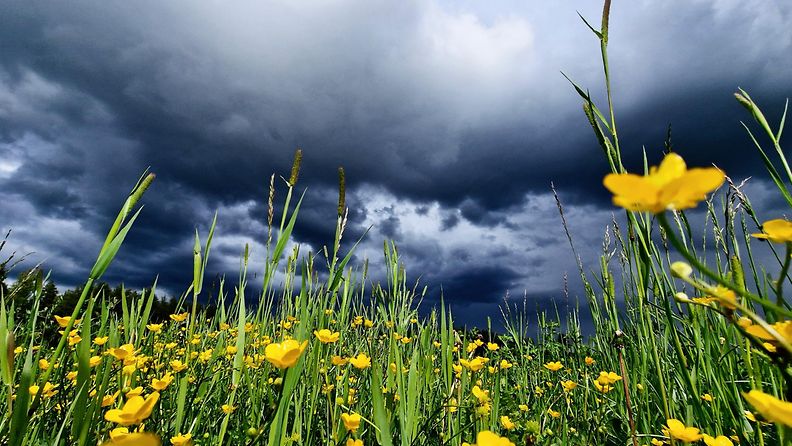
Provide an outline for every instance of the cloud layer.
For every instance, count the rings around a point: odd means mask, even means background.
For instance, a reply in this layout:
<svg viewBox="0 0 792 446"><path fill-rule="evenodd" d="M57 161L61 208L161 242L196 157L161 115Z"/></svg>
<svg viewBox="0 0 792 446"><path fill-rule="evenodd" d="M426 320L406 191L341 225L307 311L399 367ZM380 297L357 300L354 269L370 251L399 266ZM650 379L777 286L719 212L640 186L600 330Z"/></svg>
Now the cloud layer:
<svg viewBox="0 0 792 446"><path fill-rule="evenodd" d="M169 292L178 293L189 282L193 226L206 227L214 211L219 210L217 273L234 272L244 242L263 250L266 193L270 172L287 173L296 146L306 151L301 183L309 189L296 240L315 250L332 241L337 166L344 165L349 183L350 242L373 224L358 256L379 260L383 238L396 239L412 273L430 285L431 299L438 299L440 287L466 320L481 324L481 305L493 308L505 293L551 300L563 296L565 272L573 295L580 293L575 266L548 187L554 181L568 207L570 225L577 228L584 264L595 263L602 233L613 212L599 183L607 166L580 111L580 101L560 72L565 72L603 101L598 43L577 17L575 7L596 24L600 6L542 2L330 1L296 4L292 2L186 2L103 3L77 1L66 4L5 3L0 11L0 229L13 228L12 246L21 252L36 251L63 285L80 283L125 193L147 166L159 174L139 223L108 278L142 287L158 273ZM615 5L611 20L611 67L622 142L629 165L637 170L645 146L650 160L657 160L670 123L676 148L693 164L717 163L736 178L761 173L761 167L737 121L748 118L730 96L737 86L745 87L775 117L792 89L792 5L782 2L724 0L652 2L647 0Z"/></svg>

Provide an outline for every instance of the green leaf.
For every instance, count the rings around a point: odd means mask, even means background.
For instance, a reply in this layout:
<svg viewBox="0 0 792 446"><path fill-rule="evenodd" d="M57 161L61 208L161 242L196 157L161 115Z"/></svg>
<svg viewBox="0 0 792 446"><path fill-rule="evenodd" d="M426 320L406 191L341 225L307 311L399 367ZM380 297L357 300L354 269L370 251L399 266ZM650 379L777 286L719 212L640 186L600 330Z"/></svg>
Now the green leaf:
<svg viewBox="0 0 792 446"><path fill-rule="evenodd" d="M333 279L328 289L331 292L335 291L339 285L345 268L347 264L350 260L356 248L366 235L372 226L369 226L364 233L356 242L347 254L337 266Z"/></svg>
<svg viewBox="0 0 792 446"><path fill-rule="evenodd" d="M305 194L304 190L292 213L288 223L284 229L279 235L272 257L272 262L277 263L289 239L294 227L299 210Z"/></svg>
<svg viewBox="0 0 792 446"><path fill-rule="evenodd" d="M77 354L78 372L76 382L77 393L73 403L75 408L74 411L72 427L72 438L79 438L87 417L87 401L90 387L92 383L90 379L90 368L89 364L90 356L91 334L91 316L95 300L90 298L88 306L84 314L81 329L81 340L78 345L77 350ZM101 394L96 397L102 398Z"/></svg>
<svg viewBox="0 0 792 446"><path fill-rule="evenodd" d="M143 208L142 206L133 216L126 225L122 228L109 245L100 252L99 256L90 273L89 277L94 280L98 280L102 276L113 260L131 227Z"/></svg>
<svg viewBox="0 0 792 446"><path fill-rule="evenodd" d="M386 411L385 406L384 396L382 392L382 372L378 364L374 364L371 368L371 379L370 386L372 399L373 413L373 419L374 423L377 428L377 440L381 446L392 446L392 439L391 428Z"/></svg>

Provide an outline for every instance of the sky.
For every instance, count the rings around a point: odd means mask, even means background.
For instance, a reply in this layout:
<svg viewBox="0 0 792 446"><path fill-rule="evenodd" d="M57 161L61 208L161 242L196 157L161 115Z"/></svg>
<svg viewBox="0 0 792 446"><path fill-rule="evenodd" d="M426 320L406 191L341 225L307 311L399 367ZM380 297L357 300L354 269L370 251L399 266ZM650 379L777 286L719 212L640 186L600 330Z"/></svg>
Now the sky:
<svg viewBox="0 0 792 446"><path fill-rule="evenodd" d="M269 175L288 175L295 148L305 152L298 188L308 188L293 239L307 253L332 243L337 203L337 166L346 168L349 221L344 241L347 247L370 227L352 263L369 260L373 281L382 278L384 240L396 241L409 278L427 286L426 309L444 296L460 323L484 326L488 315L497 320L505 295L541 309L585 303L575 258L562 226L550 185L555 184L584 270L597 268L606 225L623 214L611 204L601 179L609 169L581 110L581 101L562 72L587 89L604 108L603 79L598 41L577 14L598 25L602 5L593 1L239 1L97 2L80 0L54 3L7 1L0 4L0 231L12 230L7 250L29 254L29 264L43 262L61 288L83 283L120 204L142 171L149 167L158 177L143 201L145 209L104 280L140 289L159 277L159 290L177 296L191 283L193 231L205 233L215 211L219 212L217 233L208 268L210 274L237 277L240 253L247 242L253 251L252 271L262 270ZM792 2L768 0L614 1L611 17L609 53L615 108L627 169L639 171L644 149L651 164L659 163L670 124L675 149L692 165L717 165L737 180L752 177L747 187L761 215L781 208L759 159L739 121L751 119L732 97L738 86L746 89L776 123L792 90Z"/></svg>

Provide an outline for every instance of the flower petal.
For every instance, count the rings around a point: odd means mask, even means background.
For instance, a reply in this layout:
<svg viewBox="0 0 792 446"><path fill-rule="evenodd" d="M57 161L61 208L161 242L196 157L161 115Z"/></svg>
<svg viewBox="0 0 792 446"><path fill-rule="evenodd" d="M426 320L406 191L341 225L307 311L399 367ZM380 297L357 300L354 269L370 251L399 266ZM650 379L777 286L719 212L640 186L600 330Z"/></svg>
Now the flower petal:
<svg viewBox="0 0 792 446"><path fill-rule="evenodd" d="M648 179L654 184L658 186L662 186L671 182L685 174L686 170L686 164L682 157L675 153L669 153L664 158L660 165L656 170L649 175Z"/></svg>

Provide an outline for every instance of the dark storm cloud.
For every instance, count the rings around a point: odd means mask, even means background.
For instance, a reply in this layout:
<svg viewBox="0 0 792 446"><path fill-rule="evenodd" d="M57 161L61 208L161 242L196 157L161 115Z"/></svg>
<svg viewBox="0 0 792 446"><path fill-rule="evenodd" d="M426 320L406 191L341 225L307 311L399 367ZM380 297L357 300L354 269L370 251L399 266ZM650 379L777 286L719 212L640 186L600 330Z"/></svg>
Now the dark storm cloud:
<svg viewBox="0 0 792 446"><path fill-rule="evenodd" d="M475 268L459 271L448 277L444 277L443 294L455 300L461 300L467 302L492 302L492 290L502 290L502 294L514 286L517 278L521 277L521 273L504 266L493 266L481 268Z"/></svg>
<svg viewBox="0 0 792 446"><path fill-rule="evenodd" d="M451 229L457 225L460 221L460 216L456 213L450 213L444 217L443 216L442 222L442 226L443 230Z"/></svg>
<svg viewBox="0 0 792 446"><path fill-rule="evenodd" d="M525 283L530 279L575 269L547 187L552 179L568 205L577 207L579 221L600 229L611 206L600 180L607 165L580 111L580 100L558 72L562 70L593 91L603 107L596 43L569 5L519 2L482 5L476 2L342 2L307 5L245 2L234 4L154 1L141 4L80 2L47 4L7 1L0 9L0 164L0 226L18 227L19 249L34 249L51 260L56 277L69 284L80 282L123 198L141 171L150 166L159 176L145 198L144 212L108 279L148 284L158 272L162 285L177 293L190 282L192 238L196 225L204 237L215 210L219 210L218 234L223 237L211 265L223 273L233 272L246 237L260 253L266 234L266 200L270 172L287 175L294 147L303 147L305 155L299 188L309 187L295 231L296 239L316 251L332 243L336 218L336 166L346 167L350 213L345 242L350 244L373 224L359 255L381 256L381 238L396 238L417 274L465 300L496 301L505 291L561 289L558 277ZM715 162L736 177L761 173L761 166L737 121L749 118L730 96L737 85L745 87L775 117L791 89L792 16L789 4L753 2L636 2L614 5L611 35L611 64L623 151L630 169L640 168L643 146L651 163L659 159L669 123L675 146L693 165ZM598 4L580 6L585 16L597 17ZM596 237L587 238L587 256L597 255ZM512 255L517 265L495 266Z"/></svg>

